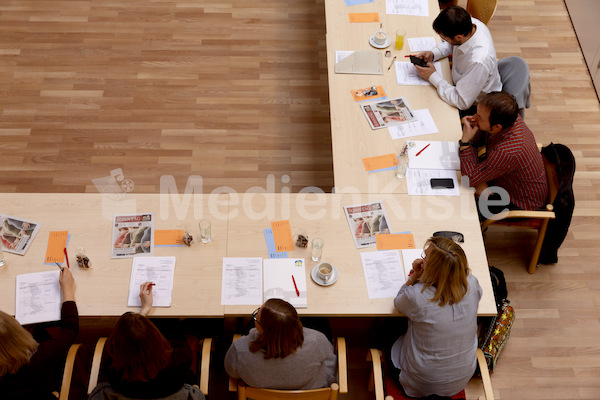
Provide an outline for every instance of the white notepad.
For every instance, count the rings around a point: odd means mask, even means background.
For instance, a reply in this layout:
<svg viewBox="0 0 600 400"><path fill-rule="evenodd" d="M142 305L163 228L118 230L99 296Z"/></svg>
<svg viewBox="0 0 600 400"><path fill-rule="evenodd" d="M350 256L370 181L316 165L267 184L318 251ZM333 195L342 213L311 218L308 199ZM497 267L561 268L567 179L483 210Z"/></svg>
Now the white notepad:
<svg viewBox="0 0 600 400"><path fill-rule="evenodd" d="M428 141L408 141L409 168L415 169L460 170L460 161L458 153L458 142Z"/></svg>
<svg viewBox="0 0 600 400"><path fill-rule="evenodd" d="M266 301L271 298L280 298L290 303L296 308L307 308L307 291L305 261L303 258L286 258L282 259L263 259L263 300ZM298 294L294 285L294 279L298 290Z"/></svg>

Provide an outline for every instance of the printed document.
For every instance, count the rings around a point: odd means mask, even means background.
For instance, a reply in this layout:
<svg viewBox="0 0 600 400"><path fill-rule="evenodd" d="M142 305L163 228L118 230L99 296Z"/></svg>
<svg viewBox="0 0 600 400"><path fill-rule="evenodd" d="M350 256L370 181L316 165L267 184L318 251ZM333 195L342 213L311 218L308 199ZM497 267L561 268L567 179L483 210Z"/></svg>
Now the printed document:
<svg viewBox="0 0 600 400"><path fill-rule="evenodd" d="M409 46L411 52L417 52L430 51L436 44L434 37L419 37L415 38L407 38Z"/></svg>
<svg viewBox="0 0 600 400"><path fill-rule="evenodd" d="M406 274L401 262L399 250L381 250L383 251L365 252L360 253L368 292L369 299L395 297L402 286L406 281Z"/></svg>
<svg viewBox="0 0 600 400"><path fill-rule="evenodd" d="M424 195L447 196L460 196L460 191L459 184L457 178L456 171L450 170L436 170L416 169L408 168L406 178L408 195ZM454 184L454 188L450 189L446 188L440 188L432 189L430 179L432 178L449 178L453 180Z"/></svg>
<svg viewBox="0 0 600 400"><path fill-rule="evenodd" d="M145 282L151 282L155 284L152 288L153 298L153 306L158 307L171 307L175 264L176 260L175 257L135 257L133 258L127 307L141 307L141 301L139 296L140 290L140 285Z"/></svg>
<svg viewBox="0 0 600 400"><path fill-rule="evenodd" d="M430 85L430 82L422 78L413 64L409 61L395 61L395 68L397 85ZM442 70L441 63L437 61L433 63L438 73L442 74Z"/></svg>
<svg viewBox="0 0 600 400"><path fill-rule="evenodd" d="M417 119L417 120L406 123L401 125L397 125L388 127L392 139L398 139L435 133L439 132L439 131L428 109L423 109L421 110L415 110L414 113Z"/></svg>
<svg viewBox="0 0 600 400"><path fill-rule="evenodd" d="M61 292L59 282L60 271L56 269L57 270L35 273L16 275L16 290L15 319L22 325L42 322L57 321L61 319Z"/></svg>
<svg viewBox="0 0 600 400"><path fill-rule="evenodd" d="M283 299L291 304L296 308L307 308L307 292L306 279L305 260L302 258L288 258L286 259L263 259L263 266L264 301L273 298Z"/></svg>
<svg viewBox="0 0 600 400"><path fill-rule="evenodd" d="M221 305L258 305L262 304L263 293L262 288L262 258L258 257L252 257L248 258L240 257L225 257L223 260L222 285Z"/></svg>
<svg viewBox="0 0 600 400"><path fill-rule="evenodd" d="M420 16L429 16L428 4L428 0L386 0L386 13L389 14L403 15Z"/></svg>

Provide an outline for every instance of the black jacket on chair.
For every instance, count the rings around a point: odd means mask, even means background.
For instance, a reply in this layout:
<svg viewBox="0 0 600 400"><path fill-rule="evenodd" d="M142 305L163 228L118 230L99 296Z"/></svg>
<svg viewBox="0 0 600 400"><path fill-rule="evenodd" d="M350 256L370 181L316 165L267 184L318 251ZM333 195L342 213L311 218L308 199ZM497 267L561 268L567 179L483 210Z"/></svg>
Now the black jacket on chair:
<svg viewBox="0 0 600 400"><path fill-rule="evenodd" d="M575 202L573 191L573 179L576 167L575 163L575 159L570 149L566 145L550 143L549 145L542 148L542 153L548 161L555 165L559 187L557 195L553 203L556 218L549 221L548 228L544 240L539 258L539 263L544 264L556 263L558 260L557 253L568 232L573 213Z"/></svg>

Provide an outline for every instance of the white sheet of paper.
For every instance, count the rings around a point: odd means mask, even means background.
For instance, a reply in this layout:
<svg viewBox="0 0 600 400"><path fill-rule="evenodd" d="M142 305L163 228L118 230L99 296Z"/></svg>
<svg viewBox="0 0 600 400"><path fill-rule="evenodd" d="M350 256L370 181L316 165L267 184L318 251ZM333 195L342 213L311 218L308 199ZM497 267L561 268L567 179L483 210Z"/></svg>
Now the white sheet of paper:
<svg viewBox="0 0 600 400"><path fill-rule="evenodd" d="M336 51L335 54L335 63L337 63L346 58L353 53L355 52L353 51Z"/></svg>
<svg viewBox="0 0 600 400"><path fill-rule="evenodd" d="M437 169L460 170L460 159L458 153L458 142L428 141L408 141L408 147L409 167L415 169Z"/></svg>
<svg viewBox="0 0 600 400"><path fill-rule="evenodd" d="M16 288L15 319L22 325L27 324L54 321L61 320L61 293L59 281L60 270L56 269L57 270L35 273L16 275Z"/></svg>
<svg viewBox="0 0 600 400"><path fill-rule="evenodd" d="M415 52L430 51L436 44L434 37L420 37L416 38L407 38L410 49L411 52Z"/></svg>
<svg viewBox="0 0 600 400"><path fill-rule="evenodd" d="M424 109L420 110L415 110L414 113L418 120L400 125L392 126L388 128L392 139L398 139L422 135L439 132L439 131L433 120L432 116L428 109Z"/></svg>
<svg viewBox="0 0 600 400"><path fill-rule="evenodd" d="M405 271L407 275L407 277L412 268L412 262L422 257L423 249L402 249L402 257L403 263L405 267Z"/></svg>
<svg viewBox="0 0 600 400"><path fill-rule="evenodd" d="M456 171L452 170L436 170L416 169L408 168L406 177L407 181L407 187L408 195L425 195L448 196L459 196L460 194L459 186L457 178ZM430 179L433 178L451 178L454 182L454 189L448 189L444 188L436 189L431 188Z"/></svg>
<svg viewBox="0 0 600 400"><path fill-rule="evenodd" d="M175 264L176 260L175 257L134 257L132 261L132 267L127 306L130 307L141 307L141 301L139 296L140 290L140 285L145 282L152 282L156 285L152 286L153 302L154 307L171 307Z"/></svg>
<svg viewBox="0 0 600 400"><path fill-rule="evenodd" d="M368 292L369 299L384 298L395 297L402 286L406 281L406 274L401 261L399 250L381 250L383 251L364 252L360 253Z"/></svg>
<svg viewBox="0 0 600 400"><path fill-rule="evenodd" d="M395 61L395 68L397 85L430 85L429 81L422 79L415 67L410 61ZM442 70L441 63L437 61L433 63L438 73L442 74Z"/></svg>
<svg viewBox="0 0 600 400"><path fill-rule="evenodd" d="M222 288L221 305L258 305L262 304L263 293L262 288L262 258L258 257L247 258L239 257L227 257L223 259Z"/></svg>
<svg viewBox="0 0 600 400"><path fill-rule="evenodd" d="M403 15L420 16L429 16L428 4L428 0L386 0L386 13L389 14Z"/></svg>
<svg viewBox="0 0 600 400"><path fill-rule="evenodd" d="M266 301L271 298L280 298L290 303L296 308L307 308L307 292L306 279L305 260L302 258L285 258L281 259L263 259L263 274L264 296L263 300ZM294 285L294 279L300 295L299 297L294 286Z"/></svg>

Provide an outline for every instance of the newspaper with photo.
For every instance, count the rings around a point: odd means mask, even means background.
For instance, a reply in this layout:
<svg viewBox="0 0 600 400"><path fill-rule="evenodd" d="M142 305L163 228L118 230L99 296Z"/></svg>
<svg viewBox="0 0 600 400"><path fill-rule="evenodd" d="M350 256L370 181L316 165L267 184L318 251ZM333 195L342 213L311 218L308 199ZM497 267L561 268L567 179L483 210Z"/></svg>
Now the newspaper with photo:
<svg viewBox="0 0 600 400"><path fill-rule="evenodd" d="M356 248L363 248L376 246L375 234L389 234L391 230L382 200L370 203L350 206L343 206Z"/></svg>
<svg viewBox="0 0 600 400"><path fill-rule="evenodd" d="M366 104L359 104L369 123L372 129L379 129L397 125L417 120L416 116L403 97L392 99L387 99Z"/></svg>
<svg viewBox="0 0 600 400"><path fill-rule="evenodd" d="M41 223L35 222L21 218L2 214L0 214L0 240L3 252L4 251L20 255L24 255L41 227Z"/></svg>
<svg viewBox="0 0 600 400"><path fill-rule="evenodd" d="M144 214L137 214L115 215L113 221L111 247L111 258L127 258L139 255L143 255L152 256L154 248L154 213L146 213Z"/></svg>

